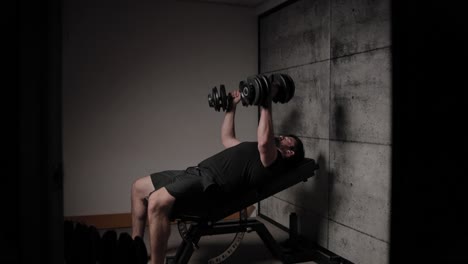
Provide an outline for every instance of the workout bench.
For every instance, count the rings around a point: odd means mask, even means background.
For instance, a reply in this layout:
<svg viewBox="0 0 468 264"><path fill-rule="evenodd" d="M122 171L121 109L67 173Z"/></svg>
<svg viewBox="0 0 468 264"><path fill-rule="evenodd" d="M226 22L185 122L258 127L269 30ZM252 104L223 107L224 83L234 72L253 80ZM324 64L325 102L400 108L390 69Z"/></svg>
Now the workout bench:
<svg viewBox="0 0 468 264"><path fill-rule="evenodd" d="M179 246L175 256L170 256L166 258L166 264L184 264L188 262L193 253L194 248L198 248L198 242L202 236L237 233L231 244L222 254L209 260L209 264L216 263L220 263L227 259L237 248L242 239L245 232L256 231L273 256L285 263L292 263L316 259L323 255L327 255L327 263L338 263L332 260L338 256L323 249L321 253L315 250L304 253L296 254L277 243L264 224L256 219L247 219L246 209L245 208L279 192L307 179L315 175L318 166L313 159L306 158L306 159L280 177L274 179L261 187L224 198L216 199L211 199L208 197L200 197L197 203L200 206L193 206L193 201L178 201L175 205L173 210L172 219L177 221L179 230L183 240ZM297 225L294 213L290 217L290 238L289 245L297 246L298 242ZM240 220L233 220L219 221L236 212L240 212Z"/></svg>

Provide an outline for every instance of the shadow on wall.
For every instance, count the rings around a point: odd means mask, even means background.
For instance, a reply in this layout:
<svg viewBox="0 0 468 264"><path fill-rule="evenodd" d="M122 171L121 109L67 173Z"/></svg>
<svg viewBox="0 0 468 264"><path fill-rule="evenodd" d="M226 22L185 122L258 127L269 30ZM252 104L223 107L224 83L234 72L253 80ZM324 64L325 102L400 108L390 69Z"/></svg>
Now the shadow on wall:
<svg viewBox="0 0 468 264"><path fill-rule="evenodd" d="M329 167L329 153L321 148L319 142L312 140L312 147L305 156L315 159L319 167L315 176L311 178L299 188L295 189L292 200L297 202L295 208L298 219L298 229L299 235L328 248L328 237L329 231L328 220L330 217L329 213L331 208L339 208L339 200L335 201L332 207L329 205L329 197L333 197L335 179L336 175ZM289 134L308 135L307 131L294 131L294 129L303 127L301 122L307 121L303 112L295 109L290 111L279 125L280 133ZM329 131L334 138L341 139L346 137L347 116L342 105L337 104L333 114L334 122L333 131ZM342 146L338 143L337 147ZM334 151L340 151L338 148Z"/></svg>
<svg viewBox="0 0 468 264"><path fill-rule="evenodd" d="M336 107L334 110L334 120L335 124L330 132L330 135L334 135L334 139L345 139L346 137L345 127L349 125L347 120L346 113L343 106L338 103L340 102L335 102ZM334 172L330 170L329 173L329 198L334 190L336 176ZM335 144L334 151L337 153L341 153L343 144ZM339 203L342 199L334 199L333 202L333 208L340 208ZM330 162L333 162L333 158L330 154ZM337 166L332 166L335 167Z"/></svg>
<svg viewBox="0 0 468 264"><path fill-rule="evenodd" d="M283 122L279 124L278 129L279 127L279 133L285 135L285 134L289 134L300 135L302 131L293 131L293 129L302 128L303 126L301 122L299 121L304 120L302 112L297 110L298 109L293 109L284 117Z"/></svg>
<svg viewBox="0 0 468 264"><path fill-rule="evenodd" d="M329 177L333 177L332 173L328 170L328 153L323 148L323 140L311 140L312 147L308 150L306 148L306 157L314 158L319 166L314 177L309 178L307 182L302 183L293 190L291 200L295 202L294 210L296 210L298 225L298 230L299 236L304 237L325 247L328 247L328 211L329 183L334 181ZM308 135L307 131L300 130L304 127L302 122L307 122L306 115L301 111L294 109L287 113L278 127L281 133L286 134L296 134L300 136ZM299 129L296 131L293 129Z"/></svg>
<svg viewBox="0 0 468 264"><path fill-rule="evenodd" d="M301 201L301 205L305 206L298 213L298 227L299 235L319 244L326 247L328 243L328 232L327 209L328 204L327 193L327 189L329 173L327 170L326 158L321 153L316 159L319 168L316 172L315 176L308 180L314 182L308 186L312 186L311 188L303 189L296 193L296 199Z"/></svg>
<svg viewBox="0 0 468 264"><path fill-rule="evenodd" d="M334 121L335 125L332 127L333 131L330 131L330 135L332 135L337 139L342 139L346 138L345 126L346 127L348 126L347 122L344 109L343 106L339 105L339 100L335 101L336 107L334 110L334 115L333 113Z"/></svg>

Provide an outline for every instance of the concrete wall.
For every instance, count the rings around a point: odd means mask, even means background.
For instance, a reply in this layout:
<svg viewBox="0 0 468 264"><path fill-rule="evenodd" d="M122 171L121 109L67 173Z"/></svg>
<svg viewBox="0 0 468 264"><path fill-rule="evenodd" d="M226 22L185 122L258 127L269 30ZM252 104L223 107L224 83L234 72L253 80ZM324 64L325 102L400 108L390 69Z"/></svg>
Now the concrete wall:
<svg viewBox="0 0 468 264"><path fill-rule="evenodd" d="M296 212L300 220L300 233L339 255L356 263L389 263L391 149L391 50L390 27L390 0L365 1L321 0L309 1L296 1L277 11L260 18L260 68L262 73L280 72L290 74L296 83L296 95L287 105L274 105L274 124L276 134L295 133L303 139L306 149L306 156L316 159L321 167L317 175L307 182L293 187L261 202L259 212L288 227L289 212Z"/></svg>
<svg viewBox="0 0 468 264"><path fill-rule="evenodd" d="M223 114L208 107L207 95L213 87L224 83L228 89L237 88L239 81L257 72L257 23L255 11L251 9L213 4L178 1L79 0L65 0L63 8L63 113L64 216L105 214L130 212L130 187L133 180L153 172L168 169L181 169L196 164L204 158L221 150L220 129ZM238 111L236 128L240 139L255 140L258 111L254 108L243 108Z"/></svg>

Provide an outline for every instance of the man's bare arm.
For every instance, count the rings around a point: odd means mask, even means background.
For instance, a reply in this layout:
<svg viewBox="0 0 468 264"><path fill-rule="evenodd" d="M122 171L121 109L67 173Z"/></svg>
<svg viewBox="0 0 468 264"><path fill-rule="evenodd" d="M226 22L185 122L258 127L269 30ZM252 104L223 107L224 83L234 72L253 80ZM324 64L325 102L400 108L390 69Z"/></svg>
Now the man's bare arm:
<svg viewBox="0 0 468 264"><path fill-rule="evenodd" d="M231 109L225 113L225 116L222 124L221 131L221 137L222 143L226 149L234 146L240 143L240 141L236 138L235 127L235 116L237 103L240 101L240 94L238 90L231 92L231 94L233 97L233 101Z"/></svg>
<svg viewBox="0 0 468 264"><path fill-rule="evenodd" d="M277 90L272 89L272 91L268 97L266 102L260 109L260 118L259 125L257 130L258 146L261 161L264 167L267 167L273 163L276 159L278 154L276 146L274 140L274 135L272 117L272 98L276 91Z"/></svg>

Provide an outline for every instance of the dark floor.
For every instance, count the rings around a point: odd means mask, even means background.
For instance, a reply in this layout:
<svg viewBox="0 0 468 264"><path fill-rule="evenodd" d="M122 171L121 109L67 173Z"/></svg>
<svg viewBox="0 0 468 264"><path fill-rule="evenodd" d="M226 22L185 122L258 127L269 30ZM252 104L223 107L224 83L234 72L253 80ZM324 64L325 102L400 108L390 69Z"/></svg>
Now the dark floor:
<svg viewBox="0 0 468 264"><path fill-rule="evenodd" d="M281 263L281 261L275 259L265 246L256 232L245 233L245 234L237 249L224 263L229 264L247 263L260 264ZM208 263L208 260L215 257L223 252L231 243L235 235L236 234L228 234L226 235L222 235L206 236L202 237L199 243L199 249L195 250L189 262L190 264L201 263ZM284 231L267 221L257 216L258 220L264 223L276 241L281 242L288 238L288 234ZM170 236L168 247L168 255L174 255L181 241L181 237L176 224L173 224L171 238ZM126 232L131 233L131 229L127 228L116 229L117 233ZM148 231L146 231L144 239L147 249L149 246ZM101 235L107 230L100 230ZM317 263L315 262L302 262L305 263Z"/></svg>

